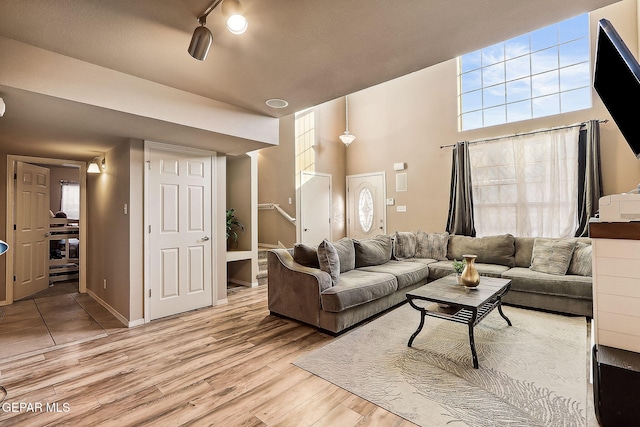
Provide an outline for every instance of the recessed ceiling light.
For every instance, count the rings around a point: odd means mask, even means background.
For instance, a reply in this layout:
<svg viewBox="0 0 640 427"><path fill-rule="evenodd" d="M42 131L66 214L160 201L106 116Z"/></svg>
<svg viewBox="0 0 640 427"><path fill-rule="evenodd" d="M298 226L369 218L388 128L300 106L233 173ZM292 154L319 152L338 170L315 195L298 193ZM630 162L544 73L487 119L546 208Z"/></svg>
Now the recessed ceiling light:
<svg viewBox="0 0 640 427"><path fill-rule="evenodd" d="M265 101L266 105L272 108L276 108L279 109L284 108L288 106L288 102L286 100L274 98L273 99L269 99Z"/></svg>

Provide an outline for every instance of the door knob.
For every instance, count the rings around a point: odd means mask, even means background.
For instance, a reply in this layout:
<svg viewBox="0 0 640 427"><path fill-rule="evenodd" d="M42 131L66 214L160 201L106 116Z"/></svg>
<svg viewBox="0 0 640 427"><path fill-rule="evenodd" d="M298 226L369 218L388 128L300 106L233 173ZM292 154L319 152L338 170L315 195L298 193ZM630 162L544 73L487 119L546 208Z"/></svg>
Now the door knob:
<svg viewBox="0 0 640 427"><path fill-rule="evenodd" d="M211 240L210 239L210 237L208 236L204 236L202 240L205 241Z"/></svg>

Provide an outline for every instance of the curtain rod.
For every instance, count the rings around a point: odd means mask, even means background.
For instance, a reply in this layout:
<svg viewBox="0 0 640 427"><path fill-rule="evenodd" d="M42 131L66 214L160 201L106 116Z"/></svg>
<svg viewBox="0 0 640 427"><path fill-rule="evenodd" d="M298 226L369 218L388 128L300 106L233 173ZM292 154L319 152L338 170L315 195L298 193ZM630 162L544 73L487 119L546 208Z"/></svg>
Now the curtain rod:
<svg viewBox="0 0 640 427"><path fill-rule="evenodd" d="M546 129L537 130L528 132L518 133L510 135L506 135L502 136L475 140L469 141L470 144L483 143L491 141L497 140L519 136L535 134L545 132L583 126L588 122L583 122L578 124L562 126ZM455 147L457 144L441 145L440 148L446 148ZM605 119L603 120L598 120L599 123L606 123L610 120Z"/></svg>

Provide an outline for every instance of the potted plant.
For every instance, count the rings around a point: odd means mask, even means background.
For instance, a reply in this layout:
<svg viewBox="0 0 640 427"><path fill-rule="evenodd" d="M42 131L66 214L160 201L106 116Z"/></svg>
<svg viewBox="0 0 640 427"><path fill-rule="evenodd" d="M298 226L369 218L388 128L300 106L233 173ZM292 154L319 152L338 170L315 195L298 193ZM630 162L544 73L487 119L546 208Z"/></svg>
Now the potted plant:
<svg viewBox="0 0 640 427"><path fill-rule="evenodd" d="M460 277L463 271L465 266L465 262L463 261L459 261L454 259L453 263L453 267L455 271L456 275L456 282L457 284L461 284Z"/></svg>
<svg viewBox="0 0 640 427"><path fill-rule="evenodd" d="M239 237L236 230L240 229L244 233L244 228L243 224L239 222L235 216L235 209L231 208L226 211L226 234L227 242L232 244L236 243Z"/></svg>

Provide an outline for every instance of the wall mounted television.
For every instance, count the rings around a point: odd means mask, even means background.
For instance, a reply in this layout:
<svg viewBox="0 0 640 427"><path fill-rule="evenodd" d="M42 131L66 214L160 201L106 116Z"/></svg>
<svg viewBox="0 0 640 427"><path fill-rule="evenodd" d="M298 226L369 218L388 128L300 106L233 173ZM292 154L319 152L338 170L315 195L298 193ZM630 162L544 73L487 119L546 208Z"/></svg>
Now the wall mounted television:
<svg viewBox="0 0 640 427"><path fill-rule="evenodd" d="M638 106L640 99L640 65L611 23L605 19L600 19L599 24L596 48L594 79L594 87L636 157L640 160L640 128L638 124L640 117Z"/></svg>

